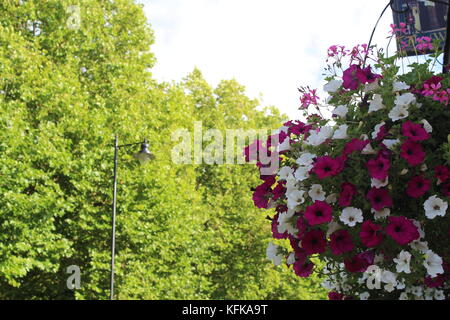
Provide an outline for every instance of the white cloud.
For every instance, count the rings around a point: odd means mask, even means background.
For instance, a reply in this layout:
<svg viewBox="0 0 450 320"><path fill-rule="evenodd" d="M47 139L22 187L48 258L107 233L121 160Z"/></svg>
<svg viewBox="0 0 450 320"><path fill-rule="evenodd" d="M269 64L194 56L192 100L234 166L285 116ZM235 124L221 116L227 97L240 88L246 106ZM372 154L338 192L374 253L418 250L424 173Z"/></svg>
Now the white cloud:
<svg viewBox="0 0 450 320"><path fill-rule="evenodd" d="M274 105L293 118L298 117L299 95L296 88L307 85L321 89L324 84L321 75L325 66L326 50L330 45L339 44L351 47L357 44L367 43L376 21L385 5L385 1L336 0L309 1L283 0L138 0L144 4L144 9L156 36L156 42L152 49L158 60L153 72L156 78L168 81L181 79L197 66L212 85L216 85L220 80L234 78L247 87L247 93L254 98L263 93L263 105ZM387 44L386 39L393 14L388 9L376 32L374 42L383 47ZM396 44L391 44L392 51Z"/></svg>

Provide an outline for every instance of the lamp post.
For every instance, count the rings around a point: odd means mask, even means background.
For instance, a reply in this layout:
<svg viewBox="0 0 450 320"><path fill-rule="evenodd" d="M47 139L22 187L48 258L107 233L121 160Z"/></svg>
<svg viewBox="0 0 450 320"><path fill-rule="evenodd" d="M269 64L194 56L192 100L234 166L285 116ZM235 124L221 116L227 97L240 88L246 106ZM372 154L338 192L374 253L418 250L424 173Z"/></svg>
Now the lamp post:
<svg viewBox="0 0 450 320"><path fill-rule="evenodd" d="M141 150L133 155L142 164L154 158L148 149L148 143L147 138L142 142L120 145L119 144L118 136L116 134L114 145L114 169L113 192L112 219L111 230L111 262L110 285L110 300L114 300L114 282L115 260L115 243L116 221L117 199L117 183L118 163L119 149L132 146L141 145Z"/></svg>
<svg viewBox="0 0 450 320"><path fill-rule="evenodd" d="M446 73L450 71L446 68L450 63L450 5L447 5L447 23L446 40L444 50L443 72L444 73Z"/></svg>

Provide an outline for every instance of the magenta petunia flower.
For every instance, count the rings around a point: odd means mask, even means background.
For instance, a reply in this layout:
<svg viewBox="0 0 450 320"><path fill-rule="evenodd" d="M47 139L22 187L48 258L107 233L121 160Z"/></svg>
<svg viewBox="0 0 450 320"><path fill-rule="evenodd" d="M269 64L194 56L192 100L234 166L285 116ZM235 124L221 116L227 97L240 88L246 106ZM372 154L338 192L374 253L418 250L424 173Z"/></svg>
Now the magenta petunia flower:
<svg viewBox="0 0 450 320"><path fill-rule="evenodd" d="M305 235L302 240L302 247L308 255L319 254L325 252L327 242L326 239L325 234L323 231L319 230L312 230L305 234Z"/></svg>
<svg viewBox="0 0 450 320"><path fill-rule="evenodd" d="M388 219L389 223L385 230L386 234L392 237L397 243L401 245L405 245L411 243L411 242L420 238L420 235L417 228L412 221L403 216L394 217L396 216L390 216Z"/></svg>
<svg viewBox="0 0 450 320"><path fill-rule="evenodd" d="M402 126L402 132L405 137L408 137L411 141L416 142L422 141L426 140L430 138L430 134L424 129L423 124L416 124L410 121L406 121Z"/></svg>
<svg viewBox="0 0 450 320"><path fill-rule="evenodd" d="M354 244L352 238L350 234L347 230L338 230L330 236L330 246L331 250L334 255L340 255L344 253L352 251L354 247Z"/></svg>
<svg viewBox="0 0 450 320"><path fill-rule="evenodd" d="M318 177L319 179L323 179L328 177L337 175L338 174L342 171L343 167L342 161L333 158L328 156L318 157L317 159L312 170Z"/></svg>
<svg viewBox="0 0 450 320"><path fill-rule="evenodd" d="M383 236L381 232L382 228L382 227L374 223L369 220L367 220L362 224L360 233L359 234L362 243L367 247L372 248L377 246L382 242L383 238Z"/></svg>
<svg viewBox="0 0 450 320"><path fill-rule="evenodd" d="M304 217L303 215L300 215L297 220L296 226L298 231L298 233L297 235L299 239L302 239L304 236L307 230L309 225L307 221Z"/></svg>
<svg viewBox="0 0 450 320"><path fill-rule="evenodd" d="M426 179L422 176L415 176L408 182L406 192L407 195L413 198L419 198L422 196L430 189L431 185L431 181L427 179Z"/></svg>
<svg viewBox="0 0 450 320"><path fill-rule="evenodd" d="M393 204L392 198L387 190L383 188L378 189L378 188L373 187L368 193L366 197L371 202L372 208L378 211L380 211L385 208L387 207L391 207Z"/></svg>
<svg viewBox="0 0 450 320"><path fill-rule="evenodd" d="M344 146L343 155L346 156L347 156L357 151L361 151L369 144L369 140L362 140L354 138Z"/></svg>
<svg viewBox="0 0 450 320"><path fill-rule="evenodd" d="M450 170L445 166L441 165L435 167L435 177L439 179L442 183L445 183L450 177Z"/></svg>
<svg viewBox="0 0 450 320"><path fill-rule="evenodd" d="M315 265L309 260L305 252L305 251L300 249L295 252L296 260L293 266L294 271L296 275L300 277L305 278L309 277L312 273Z"/></svg>
<svg viewBox="0 0 450 320"><path fill-rule="evenodd" d="M363 69L358 65L354 64L347 69L343 73L343 88L351 90L356 90L361 84L372 83L377 79L382 77L376 74L372 73L370 65Z"/></svg>
<svg viewBox="0 0 450 320"><path fill-rule="evenodd" d="M357 189L355 188L357 187L352 184L347 182L348 183L343 183L341 186L341 192L340 194L338 203L340 207L349 207L351 204L353 198L357 193Z"/></svg>
<svg viewBox="0 0 450 320"><path fill-rule="evenodd" d="M366 165L368 169L369 173L371 177L382 181L386 179L388 177L389 173L390 166L390 162L389 158L385 157L380 152L377 157L374 159L369 160Z"/></svg>
<svg viewBox="0 0 450 320"><path fill-rule="evenodd" d="M253 199L255 206L261 209L267 209L270 198L272 195L272 187L273 185L276 181L275 177L271 176L270 176L259 186L255 188L255 190L253 194Z"/></svg>
<svg viewBox="0 0 450 320"><path fill-rule="evenodd" d="M287 190L285 186L286 182L287 181L279 181L275 188L273 190L273 200L275 201L279 199L284 198Z"/></svg>
<svg viewBox="0 0 450 320"><path fill-rule="evenodd" d="M414 142L409 139L403 143L401 147L401 151L400 156L404 159L412 166L416 166L422 164L425 159L425 153L422 146L418 143Z"/></svg>
<svg viewBox="0 0 450 320"><path fill-rule="evenodd" d="M339 293L334 291L333 291L328 293L328 298L330 301L337 300L344 300L345 298L344 294Z"/></svg>
<svg viewBox="0 0 450 320"><path fill-rule="evenodd" d="M355 257L345 259L344 262L345 268L350 272L354 273L365 272L370 265L367 259L364 258L359 255L353 256Z"/></svg>
<svg viewBox="0 0 450 320"><path fill-rule="evenodd" d="M357 75L359 69L360 70L361 69L359 65L351 65L350 67L343 72L343 86L345 89L354 90L358 89L358 88L361 83Z"/></svg>
<svg viewBox="0 0 450 320"><path fill-rule="evenodd" d="M331 222L332 220L332 207L328 204L326 202L320 201L314 201L316 202L312 205L308 206L305 212L304 216L308 222L311 226L327 223Z"/></svg>

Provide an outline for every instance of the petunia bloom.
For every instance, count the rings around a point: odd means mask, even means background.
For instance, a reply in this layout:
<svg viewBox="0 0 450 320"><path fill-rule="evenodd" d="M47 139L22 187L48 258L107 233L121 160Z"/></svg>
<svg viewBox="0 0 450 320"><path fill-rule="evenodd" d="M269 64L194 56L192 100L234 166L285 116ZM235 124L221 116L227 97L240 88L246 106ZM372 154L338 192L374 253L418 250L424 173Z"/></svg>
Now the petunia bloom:
<svg viewBox="0 0 450 320"><path fill-rule="evenodd" d="M330 248L333 254L335 255L339 255L352 251L354 247L354 244L352 238L350 234L347 230L339 230L335 232L330 236Z"/></svg>
<svg viewBox="0 0 450 320"><path fill-rule="evenodd" d="M426 179L422 176L415 176L408 182L406 192L407 195L413 198L419 198L422 196L430 189L431 185L431 181L427 179Z"/></svg>
<svg viewBox="0 0 450 320"><path fill-rule="evenodd" d="M387 219L389 223L385 230L386 234L393 238L397 243L401 245L405 245L419 239L420 235L418 229L412 221L403 216L391 216Z"/></svg>
<svg viewBox="0 0 450 320"><path fill-rule="evenodd" d="M342 163L337 159L328 156L318 157L317 159L312 170L318 177L320 179L324 179L328 177L337 175L338 174L342 171Z"/></svg>
<svg viewBox="0 0 450 320"><path fill-rule="evenodd" d="M369 220L367 220L362 224L360 233L359 234L361 241L366 247L371 248L378 246L382 241L383 240L383 236L381 232L382 230L381 226L378 225L374 223Z"/></svg>
<svg viewBox="0 0 450 320"><path fill-rule="evenodd" d="M324 252L326 248L327 240L326 242L325 234L323 231L319 230L312 230L308 232L307 232L303 238L302 241L302 247L308 255L319 254Z"/></svg>
<svg viewBox="0 0 450 320"><path fill-rule="evenodd" d="M404 159L412 166L416 166L422 164L425 159L425 153L422 146L418 143L414 142L409 139L403 143L401 147L401 151L400 156Z"/></svg>
<svg viewBox="0 0 450 320"><path fill-rule="evenodd" d="M310 225L317 225L331 222L332 220L332 207L328 204L326 202L320 201L314 201L316 202L312 205L308 206L305 212L304 216Z"/></svg>
<svg viewBox="0 0 450 320"><path fill-rule="evenodd" d="M392 199L389 193L386 189L382 188L379 189L374 187L375 188L371 188L367 195L367 199L371 202L372 208L378 211L379 211L387 207L392 207L393 203Z"/></svg>
<svg viewBox="0 0 450 320"><path fill-rule="evenodd" d="M414 142L424 141L430 138L430 134L427 132L422 124L416 124L410 121L406 121L402 126L402 134L409 139Z"/></svg>
<svg viewBox="0 0 450 320"><path fill-rule="evenodd" d="M340 207L349 207L351 204L353 198L357 193L357 189L355 188L357 187L352 184L347 182L348 183L343 183L341 186L341 192L339 197L339 201L338 203Z"/></svg>

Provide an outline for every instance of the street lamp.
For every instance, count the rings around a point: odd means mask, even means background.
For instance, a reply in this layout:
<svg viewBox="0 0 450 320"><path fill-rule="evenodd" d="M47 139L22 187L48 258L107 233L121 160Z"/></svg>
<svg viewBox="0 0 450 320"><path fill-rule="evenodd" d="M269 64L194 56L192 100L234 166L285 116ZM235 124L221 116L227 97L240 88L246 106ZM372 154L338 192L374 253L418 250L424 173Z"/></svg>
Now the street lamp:
<svg viewBox="0 0 450 320"><path fill-rule="evenodd" d="M143 142L134 143L130 144L119 145L118 137L116 134L114 145L114 171L113 194L112 217L111 249L111 263L110 286L110 300L114 300L114 278L115 256L115 231L116 217L117 189L117 181L118 163L118 159L119 149L132 146L141 145L141 150L138 152L132 155L142 164L154 158L154 157L148 149L149 146L146 138Z"/></svg>

